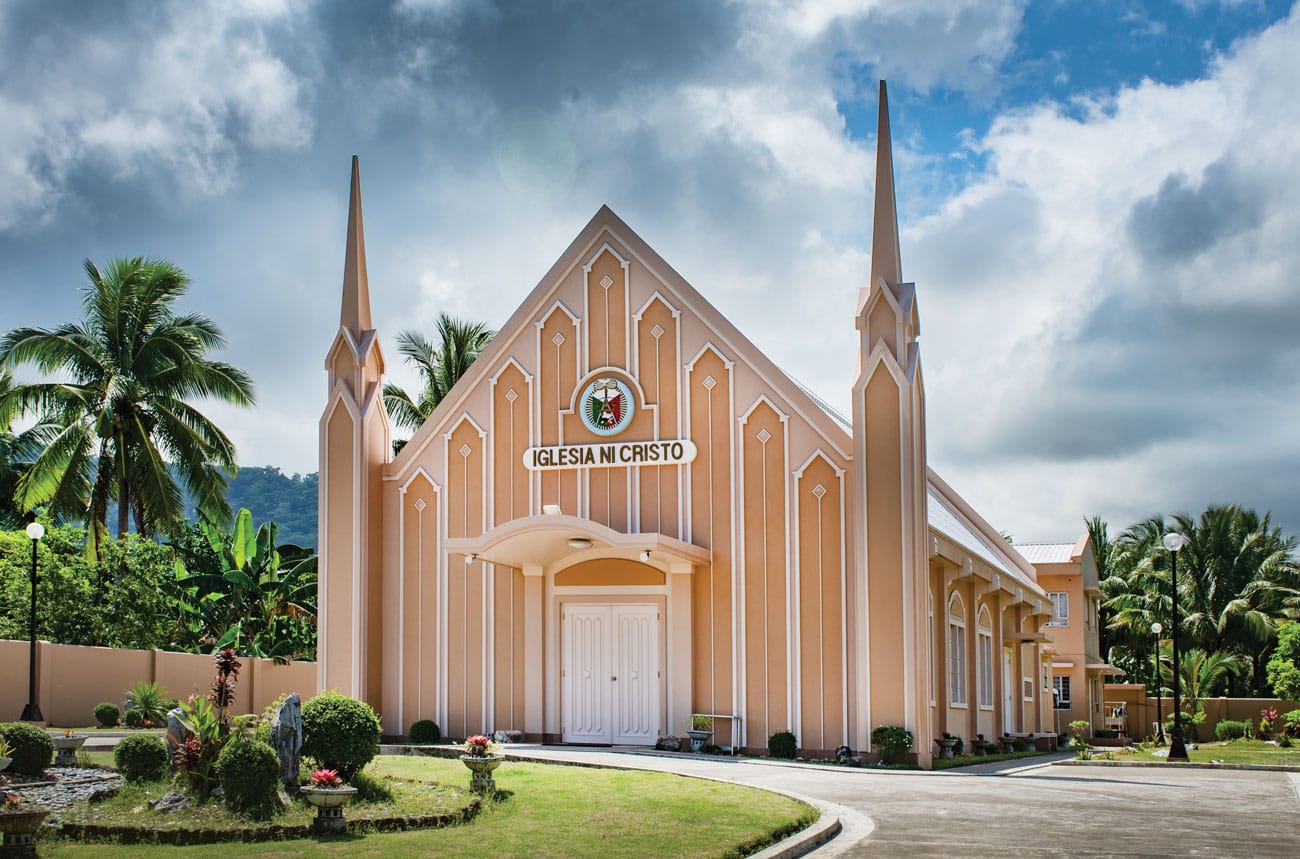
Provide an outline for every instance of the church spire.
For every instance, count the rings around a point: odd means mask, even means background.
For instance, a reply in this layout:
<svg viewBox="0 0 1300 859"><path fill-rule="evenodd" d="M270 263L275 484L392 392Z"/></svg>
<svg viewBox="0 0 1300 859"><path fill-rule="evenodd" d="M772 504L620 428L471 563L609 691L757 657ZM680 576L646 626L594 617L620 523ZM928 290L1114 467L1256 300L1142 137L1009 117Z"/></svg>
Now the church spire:
<svg viewBox="0 0 1300 859"><path fill-rule="evenodd" d="M892 160L892 153L886 87L886 82L882 79L879 83L879 104L875 188L870 283L875 285L877 278L881 278L893 288L902 282L902 278Z"/></svg>
<svg viewBox="0 0 1300 859"><path fill-rule="evenodd" d="M351 185L346 247L343 293L340 323L358 337L365 331L372 328L366 263L358 157L354 155L352 159Z"/></svg>

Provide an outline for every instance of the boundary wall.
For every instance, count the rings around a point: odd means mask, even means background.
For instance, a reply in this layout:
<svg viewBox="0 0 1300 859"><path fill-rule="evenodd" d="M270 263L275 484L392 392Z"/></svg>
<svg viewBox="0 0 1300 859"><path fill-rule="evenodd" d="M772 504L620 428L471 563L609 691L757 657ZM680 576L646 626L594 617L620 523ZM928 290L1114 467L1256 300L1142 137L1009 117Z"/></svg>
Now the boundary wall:
<svg viewBox="0 0 1300 859"><path fill-rule="evenodd" d="M1211 741L1215 739L1215 728L1219 721L1226 720L1247 721L1258 728L1262 710L1270 706L1276 706L1279 716L1300 708L1300 702L1269 698L1220 698L1204 698L1206 721L1198 729L1200 741ZM1157 698L1147 696L1145 684L1120 684L1106 683L1104 687L1104 699L1108 704L1124 702L1127 706L1127 716L1130 736L1139 739L1149 735L1157 717ZM1161 714L1167 719L1172 710L1173 700L1171 696L1165 696L1159 701ZM1185 725L1184 736L1191 736Z"/></svg>
<svg viewBox="0 0 1300 859"><path fill-rule="evenodd" d="M102 701L122 705L125 691L137 682L152 681L162 686L169 697L182 700L193 694L206 694L217 673L211 655L56 644L37 641L37 700L48 725L75 727L94 725L93 707ZM318 693L317 663L300 661L279 666L269 659L241 657L241 670L236 684L235 713L259 713L283 693L298 691L304 701ZM29 665L29 642L0 639L0 723L18 719L27 700Z"/></svg>

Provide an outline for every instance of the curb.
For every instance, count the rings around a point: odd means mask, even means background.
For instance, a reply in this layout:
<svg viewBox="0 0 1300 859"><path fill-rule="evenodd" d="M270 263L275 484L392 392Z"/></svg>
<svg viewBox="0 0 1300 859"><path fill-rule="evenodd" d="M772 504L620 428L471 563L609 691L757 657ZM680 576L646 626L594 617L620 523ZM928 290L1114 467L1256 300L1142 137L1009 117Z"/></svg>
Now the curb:
<svg viewBox="0 0 1300 859"><path fill-rule="evenodd" d="M1120 767L1139 768L1232 770L1243 771L1283 772L1300 773L1300 766L1206 762L1177 762L1172 764L1167 761L1147 761L1077 760L1054 761L1053 766L1073 766Z"/></svg>
<svg viewBox="0 0 1300 859"><path fill-rule="evenodd" d="M816 823L753 855L749 859L794 859L807 855L839 835L842 830L840 819L824 813Z"/></svg>

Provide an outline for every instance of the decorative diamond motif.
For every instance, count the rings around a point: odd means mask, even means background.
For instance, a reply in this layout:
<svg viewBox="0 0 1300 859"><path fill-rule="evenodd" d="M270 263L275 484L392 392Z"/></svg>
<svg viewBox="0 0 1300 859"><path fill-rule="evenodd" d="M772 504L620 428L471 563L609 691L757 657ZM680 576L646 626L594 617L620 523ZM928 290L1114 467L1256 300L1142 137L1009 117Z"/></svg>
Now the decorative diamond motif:
<svg viewBox="0 0 1300 859"><path fill-rule="evenodd" d="M606 275L599 281L601 286L607 290L614 283L613 279Z"/></svg>
<svg viewBox="0 0 1300 859"><path fill-rule="evenodd" d="M507 401L512 403L516 400L518 396L517 392L513 389L510 389L506 392L505 397Z"/></svg>
<svg viewBox="0 0 1300 859"><path fill-rule="evenodd" d="M565 342L565 338L563 333L557 333L552 339L553 343L557 346L561 345Z"/></svg>
<svg viewBox="0 0 1300 859"><path fill-rule="evenodd" d="M817 484L811 491L816 498L821 499L825 495L827 491L823 485Z"/></svg>
<svg viewBox="0 0 1300 859"><path fill-rule="evenodd" d="M765 429L761 429L756 436L757 440L762 444L766 444L771 438L771 434Z"/></svg>
<svg viewBox="0 0 1300 859"><path fill-rule="evenodd" d="M472 452L472 448L467 444L463 444L459 449L459 453L464 457L468 457Z"/></svg>
<svg viewBox="0 0 1300 859"><path fill-rule="evenodd" d="M657 324L650 331L651 335L656 339L658 339L665 333L663 327Z"/></svg>
<svg viewBox="0 0 1300 859"><path fill-rule="evenodd" d="M416 500L413 506L414 506L417 512L422 512L426 508L427 504L425 500L421 498Z"/></svg>
<svg viewBox="0 0 1300 859"><path fill-rule="evenodd" d="M710 375L705 378L702 382L702 386L707 390L711 391L717 383L715 379Z"/></svg>

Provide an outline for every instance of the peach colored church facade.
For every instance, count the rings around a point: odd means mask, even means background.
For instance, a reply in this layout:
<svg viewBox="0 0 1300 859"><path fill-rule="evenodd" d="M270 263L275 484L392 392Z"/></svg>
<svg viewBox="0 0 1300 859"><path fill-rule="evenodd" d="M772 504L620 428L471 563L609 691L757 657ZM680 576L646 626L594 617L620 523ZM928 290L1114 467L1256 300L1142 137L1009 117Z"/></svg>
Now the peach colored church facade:
<svg viewBox="0 0 1300 859"><path fill-rule="evenodd" d="M369 700L381 714L386 734L402 734L415 719L434 719L449 737L511 729L548 742L651 745L662 735L683 736L692 713L714 714L716 744L758 750L777 731L791 729L805 753L868 749L872 727L903 724L915 733L918 761L926 765L944 731L966 737L1051 731L1051 654L1040 628L1052 610L1031 566L926 465L925 396L919 355L917 291L901 277L887 111L882 87L871 273L854 318L827 322L829 331L855 323L861 350L850 418L836 415L784 374L608 208L598 211L423 426L395 457L381 395L385 361L370 316L358 171L354 160L340 332L328 353L329 399L320 423L320 684Z"/></svg>

